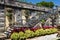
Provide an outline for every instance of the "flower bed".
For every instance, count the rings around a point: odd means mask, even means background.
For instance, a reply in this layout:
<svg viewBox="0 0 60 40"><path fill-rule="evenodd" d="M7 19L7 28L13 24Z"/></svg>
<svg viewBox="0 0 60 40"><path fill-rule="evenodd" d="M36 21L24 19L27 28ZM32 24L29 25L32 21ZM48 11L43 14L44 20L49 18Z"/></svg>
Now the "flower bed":
<svg viewBox="0 0 60 40"><path fill-rule="evenodd" d="M16 40L25 40L31 38L29 39L42 36L47 35L49 35L57 32L57 29L56 28L44 29L40 29L42 28L38 29L35 29L37 30L33 31L29 29L23 31L17 32L12 33L11 38L11 39Z"/></svg>

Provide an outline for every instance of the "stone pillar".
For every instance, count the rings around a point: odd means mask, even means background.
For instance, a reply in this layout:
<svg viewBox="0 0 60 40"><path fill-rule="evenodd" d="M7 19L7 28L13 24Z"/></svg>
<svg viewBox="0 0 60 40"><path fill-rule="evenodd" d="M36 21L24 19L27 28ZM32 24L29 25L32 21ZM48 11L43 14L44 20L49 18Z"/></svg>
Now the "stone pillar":
<svg viewBox="0 0 60 40"><path fill-rule="evenodd" d="M12 9L7 7L5 8L6 20L5 18L6 22L5 20L6 25L5 28L6 30L9 26L9 24L14 22L15 21L13 17L12 16L12 20L9 19L7 15L8 14L10 13L6 10L12 10ZM13 16L13 11L12 14ZM9 20L10 20L10 21L9 22Z"/></svg>
<svg viewBox="0 0 60 40"><path fill-rule="evenodd" d="M5 17L6 15L5 21L5 31L9 25L8 16L7 18L6 13L8 13L7 10L7 8L5 8Z"/></svg>
<svg viewBox="0 0 60 40"><path fill-rule="evenodd" d="M23 21L22 19L23 25L26 23L25 11L26 10L22 10L22 17Z"/></svg>

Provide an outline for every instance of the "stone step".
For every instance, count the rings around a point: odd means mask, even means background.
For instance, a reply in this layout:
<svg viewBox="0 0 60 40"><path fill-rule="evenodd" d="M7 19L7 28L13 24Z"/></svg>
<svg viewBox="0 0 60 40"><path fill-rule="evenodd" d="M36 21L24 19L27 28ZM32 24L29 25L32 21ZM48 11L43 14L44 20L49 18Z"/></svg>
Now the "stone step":
<svg viewBox="0 0 60 40"><path fill-rule="evenodd" d="M5 36L5 34L4 33L0 33L0 36Z"/></svg>
<svg viewBox="0 0 60 40"><path fill-rule="evenodd" d="M4 28L5 27L0 27L0 33L5 31Z"/></svg>
<svg viewBox="0 0 60 40"><path fill-rule="evenodd" d="M0 33L0 40L5 40L6 36L4 33Z"/></svg>

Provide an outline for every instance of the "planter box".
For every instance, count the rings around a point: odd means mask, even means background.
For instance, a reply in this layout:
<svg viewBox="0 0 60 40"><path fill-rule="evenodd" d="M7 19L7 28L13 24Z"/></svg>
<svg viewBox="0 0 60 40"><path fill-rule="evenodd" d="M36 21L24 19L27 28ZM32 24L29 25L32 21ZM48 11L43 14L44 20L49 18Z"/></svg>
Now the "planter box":
<svg viewBox="0 0 60 40"><path fill-rule="evenodd" d="M28 40L52 40L56 38L57 37L57 33L49 35L48 35L37 37L29 39L25 39Z"/></svg>

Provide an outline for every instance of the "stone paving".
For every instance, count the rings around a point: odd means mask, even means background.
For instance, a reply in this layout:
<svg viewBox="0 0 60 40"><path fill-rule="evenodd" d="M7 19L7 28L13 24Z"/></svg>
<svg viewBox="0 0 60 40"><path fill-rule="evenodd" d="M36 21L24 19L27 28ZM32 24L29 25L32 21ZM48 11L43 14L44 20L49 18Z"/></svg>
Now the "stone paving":
<svg viewBox="0 0 60 40"><path fill-rule="evenodd" d="M4 33L0 33L0 40L5 40L6 35Z"/></svg>
<svg viewBox="0 0 60 40"><path fill-rule="evenodd" d="M7 40L12 40L10 39L4 39Z"/></svg>
<svg viewBox="0 0 60 40"><path fill-rule="evenodd" d="M38 37L30 39L26 39L29 40L52 40L56 38L57 34L52 34L50 35L49 35Z"/></svg>

